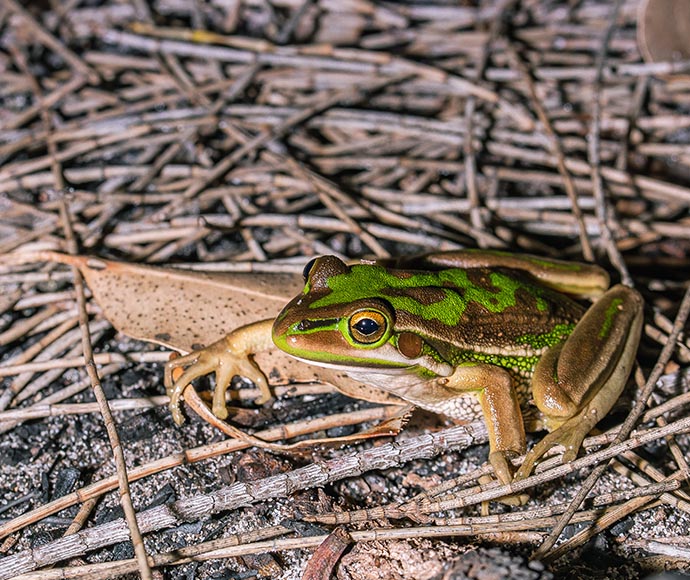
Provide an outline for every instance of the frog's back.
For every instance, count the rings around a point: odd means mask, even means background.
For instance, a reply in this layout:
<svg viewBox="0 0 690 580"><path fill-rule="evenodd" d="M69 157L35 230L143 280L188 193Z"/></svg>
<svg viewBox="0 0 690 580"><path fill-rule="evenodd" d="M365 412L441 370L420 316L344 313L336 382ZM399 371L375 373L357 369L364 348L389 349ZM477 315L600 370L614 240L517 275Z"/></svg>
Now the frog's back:
<svg viewBox="0 0 690 580"><path fill-rule="evenodd" d="M359 264L348 267L334 257L319 263L319 269L311 276L302 298L290 308L296 318L307 317L317 320L331 320L373 299L386 301L395 313L394 328L396 332L410 332L422 338L448 361L456 360L459 351L476 352L485 355L534 356L568 336L583 313L583 308L576 302L563 294L545 287L524 271L507 268L448 268L417 270L389 268L376 264Z"/></svg>
<svg viewBox="0 0 690 580"><path fill-rule="evenodd" d="M456 351L478 352L484 355L523 356L536 356L546 348L562 341L568 336L583 313L583 307L567 296L541 285L527 274L517 270L498 268L480 268L460 269L450 268L432 272L419 272L400 270L388 270L388 274L404 282L396 284L392 280L381 292L381 298L391 301L396 313L396 330L414 332L422 336L441 352L450 348Z"/></svg>

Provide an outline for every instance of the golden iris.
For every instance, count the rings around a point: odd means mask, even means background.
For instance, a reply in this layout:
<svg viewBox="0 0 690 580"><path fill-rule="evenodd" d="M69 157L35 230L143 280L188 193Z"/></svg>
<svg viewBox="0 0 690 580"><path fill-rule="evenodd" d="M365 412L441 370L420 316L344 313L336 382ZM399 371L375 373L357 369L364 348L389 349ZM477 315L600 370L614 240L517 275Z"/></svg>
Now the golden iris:
<svg viewBox="0 0 690 580"><path fill-rule="evenodd" d="M352 337L355 341L364 344L371 344L377 342L385 333L387 329L387 321L384 315L380 312L373 310L365 310L354 313L349 320L349 330Z"/></svg>

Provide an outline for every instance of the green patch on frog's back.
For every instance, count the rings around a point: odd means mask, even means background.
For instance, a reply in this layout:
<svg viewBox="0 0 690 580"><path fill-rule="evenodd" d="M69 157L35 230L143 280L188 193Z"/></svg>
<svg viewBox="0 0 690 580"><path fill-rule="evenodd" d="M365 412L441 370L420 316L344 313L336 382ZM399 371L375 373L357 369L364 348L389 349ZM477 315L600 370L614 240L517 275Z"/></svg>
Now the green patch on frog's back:
<svg viewBox="0 0 690 580"><path fill-rule="evenodd" d="M534 368L540 357L539 353L525 356L511 355L493 354L475 351L458 351L455 356L452 365L457 366L466 363L479 363L492 365L501 367L509 370L513 370L523 376L531 375Z"/></svg>
<svg viewBox="0 0 690 580"><path fill-rule="evenodd" d="M604 317L598 337L601 340L605 339L609 334L612 328L613 328L614 320L624 302L621 298L617 299L614 299L604 313Z"/></svg>
<svg viewBox="0 0 690 580"><path fill-rule="evenodd" d="M389 301L397 311L404 310L428 320L437 320L448 326L455 326L461 322L469 303L476 303L491 313L499 314L518 304L517 291L526 292L532 296L535 310L542 312L549 308L543 296L543 289L502 272L483 270L445 269L433 272L391 270L375 265L355 265L346 273L330 276L326 282L331 292L322 295L309 305L312 310L368 298L379 298Z"/></svg>
<svg viewBox="0 0 690 580"><path fill-rule="evenodd" d="M516 343L528 346L532 349L539 351L563 342L572 332L576 325L574 322L568 323L555 324L551 330L541 333L527 333L515 339Z"/></svg>

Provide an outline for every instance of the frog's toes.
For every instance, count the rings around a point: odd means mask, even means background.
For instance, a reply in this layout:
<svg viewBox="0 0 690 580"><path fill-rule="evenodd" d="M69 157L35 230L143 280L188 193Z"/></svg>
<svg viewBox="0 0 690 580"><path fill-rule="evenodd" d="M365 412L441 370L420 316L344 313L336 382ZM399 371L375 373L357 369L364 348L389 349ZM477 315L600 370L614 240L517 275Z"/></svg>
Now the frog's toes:
<svg viewBox="0 0 690 580"><path fill-rule="evenodd" d="M164 376L165 380L166 391L170 399L169 406L174 419L177 424L181 424L184 420L179 408L181 398L185 389L196 379L211 373L216 372L217 384L221 386L214 394L214 414L224 419L227 415L224 403L225 393L234 373L234 367L225 360L225 354L222 343L220 341L207 347L184 356L170 360L166 365ZM182 371L178 378L173 376L176 371ZM223 406L219 406L215 401L220 398Z"/></svg>
<svg viewBox="0 0 690 580"><path fill-rule="evenodd" d="M513 478L513 472L512 465L505 451L494 451L489 454L489 461L493 468L497 479L502 483L506 484L511 482Z"/></svg>
<svg viewBox="0 0 690 580"><path fill-rule="evenodd" d="M173 418L178 425L185 421L179 409L180 400L184 391L196 378L215 372L215 388L213 396L212 411L219 419L227 419L228 413L225 402L226 394L233 377L237 375L245 377L255 383L261 392L259 403L267 402L272 397L267 380L262 371L243 349L243 345L238 346L225 338L202 349L181 357L170 360L166 365L164 374L166 391L170 399L170 408ZM179 376L173 376L179 372Z"/></svg>
<svg viewBox="0 0 690 580"><path fill-rule="evenodd" d="M523 479L529 476L537 462L549 451L555 446L560 445L564 447L564 451L562 459L562 463L567 463L576 459L583 441L592 428L592 421L583 421L581 415L572 418L564 423L554 431L548 434L531 449L526 455L522 465L515 476L516 479Z"/></svg>
<svg viewBox="0 0 690 580"><path fill-rule="evenodd" d="M559 442L551 437L555 432L548 435L540 441L526 454L522 464L515 475L515 479L519 480L527 478L532 472L537 461L555 445Z"/></svg>
<svg viewBox="0 0 690 580"><path fill-rule="evenodd" d="M495 451L490 453L489 460L494 470L496 477L501 484L510 484L513 480L513 468L508 456L510 452L502 451ZM500 497L499 501L504 504L517 507L526 504L529 498L526 494L518 494L514 495ZM480 478L480 483L484 483L487 481ZM482 512L487 508L482 504Z"/></svg>
<svg viewBox="0 0 690 580"><path fill-rule="evenodd" d="M244 376L248 376L259 390L260 394L254 402L258 405L262 405L273 399L273 395L270 389L266 376L260 370L253 361L245 361L254 368L254 372Z"/></svg>
<svg viewBox="0 0 690 580"><path fill-rule="evenodd" d="M185 365L190 364L194 364L196 361L195 353L190 354L182 357L171 355L171 360L166 363L164 373L164 384L166 389L166 393L170 399L169 403L169 407L173 420L177 425L181 425L184 421L184 417L181 412L180 407L180 401L182 393L191 379L188 380L188 374L185 370Z"/></svg>
<svg viewBox="0 0 690 580"><path fill-rule="evenodd" d="M234 373L232 368L225 364L221 360L215 370L216 383L213 396L212 409L214 415L221 419L226 419L228 415L227 407L225 402L226 392L230 385Z"/></svg>
<svg viewBox="0 0 690 580"><path fill-rule="evenodd" d="M184 418L180 410L180 400L185 389L197 378L211 372L215 369L215 362L204 356L203 352L197 352L169 361L166 365L165 375L166 391L170 399L169 406L173 419L176 424L180 425L184 422ZM183 369L179 377L173 380L173 375L177 369ZM185 365L190 365L185 368Z"/></svg>

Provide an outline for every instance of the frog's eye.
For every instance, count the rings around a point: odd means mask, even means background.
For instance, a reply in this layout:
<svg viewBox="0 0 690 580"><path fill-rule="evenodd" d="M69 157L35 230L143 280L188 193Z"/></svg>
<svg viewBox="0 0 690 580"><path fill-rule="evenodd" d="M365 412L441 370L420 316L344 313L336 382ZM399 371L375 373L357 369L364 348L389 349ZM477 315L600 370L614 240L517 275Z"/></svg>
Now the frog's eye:
<svg viewBox="0 0 690 580"><path fill-rule="evenodd" d="M306 264L303 270L302 274L305 281L306 282L317 259L318 258L313 258Z"/></svg>
<svg viewBox="0 0 690 580"><path fill-rule="evenodd" d="M351 337L357 342L364 344L371 344L377 342L386 332L388 325L387 320L382 313L375 310L363 310L352 315L349 321L349 329Z"/></svg>

